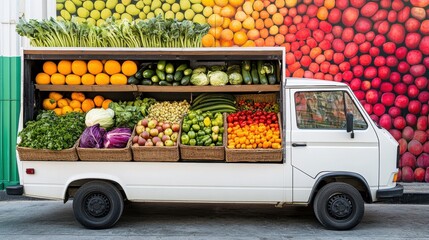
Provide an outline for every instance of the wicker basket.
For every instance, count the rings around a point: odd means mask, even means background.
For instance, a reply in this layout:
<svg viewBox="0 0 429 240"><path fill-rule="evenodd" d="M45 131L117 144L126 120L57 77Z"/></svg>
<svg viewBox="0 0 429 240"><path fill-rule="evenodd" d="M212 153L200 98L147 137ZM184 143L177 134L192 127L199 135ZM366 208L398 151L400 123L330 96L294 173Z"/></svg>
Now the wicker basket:
<svg viewBox="0 0 429 240"><path fill-rule="evenodd" d="M132 155L131 148L130 148L132 140L132 136L131 136L125 148L82 148L78 146L76 147L79 158L82 161L97 161L116 162L131 161L132 159ZM80 138L78 141L79 142Z"/></svg>
<svg viewBox="0 0 429 240"><path fill-rule="evenodd" d="M282 162L282 152L283 152L282 148L278 149L263 149L259 148L255 149L229 149L225 147L226 162ZM282 133L281 122L281 117L279 113L278 115L280 134L281 139L283 139Z"/></svg>
<svg viewBox="0 0 429 240"><path fill-rule="evenodd" d="M36 149L25 147L21 147L17 146L16 150L17 149L19 157L21 161L77 161L78 159L78 155L76 151L76 148L78 144L78 140L72 148L61 150Z"/></svg>

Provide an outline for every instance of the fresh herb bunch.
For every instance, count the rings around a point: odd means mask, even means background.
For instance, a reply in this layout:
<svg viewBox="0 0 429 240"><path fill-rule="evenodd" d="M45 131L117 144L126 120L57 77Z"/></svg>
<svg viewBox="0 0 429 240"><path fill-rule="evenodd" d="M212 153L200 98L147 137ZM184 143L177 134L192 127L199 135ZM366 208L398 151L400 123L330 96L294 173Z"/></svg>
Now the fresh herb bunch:
<svg viewBox="0 0 429 240"><path fill-rule="evenodd" d="M27 21L23 18L20 19L16 27L16 32L21 36L29 38L31 46L40 47L146 47L175 47L179 48L190 47L201 47L201 40L204 35L208 33L209 25L196 23L188 20L180 21L173 19L163 19L160 14L157 17L149 19L130 22L126 19L122 20L117 20L110 18L101 26L95 26L85 22L80 23L73 19L70 21L58 21L53 18L38 21L33 19Z"/></svg>
<svg viewBox="0 0 429 240"><path fill-rule="evenodd" d="M27 122L25 127L19 134L21 141L18 145L22 147L27 147L37 149L42 149L59 150L71 148L76 142L84 130L85 128L85 118L84 113L72 112L62 116L58 116L52 111L44 111L36 117L36 120Z"/></svg>
<svg viewBox="0 0 429 240"><path fill-rule="evenodd" d="M115 112L115 127L127 127L132 129L136 125L139 120L148 115L149 107L157 101L152 98L144 98L142 99L138 98L134 101L129 101L111 102L108 107Z"/></svg>

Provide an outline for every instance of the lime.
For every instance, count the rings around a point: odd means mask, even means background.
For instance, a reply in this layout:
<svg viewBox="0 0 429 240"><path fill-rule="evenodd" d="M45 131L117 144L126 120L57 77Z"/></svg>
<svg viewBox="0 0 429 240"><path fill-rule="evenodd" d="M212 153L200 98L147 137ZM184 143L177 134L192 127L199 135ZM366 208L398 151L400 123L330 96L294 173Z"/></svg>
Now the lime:
<svg viewBox="0 0 429 240"><path fill-rule="evenodd" d="M144 5L149 6L151 5L152 1L153 0L143 0Z"/></svg>

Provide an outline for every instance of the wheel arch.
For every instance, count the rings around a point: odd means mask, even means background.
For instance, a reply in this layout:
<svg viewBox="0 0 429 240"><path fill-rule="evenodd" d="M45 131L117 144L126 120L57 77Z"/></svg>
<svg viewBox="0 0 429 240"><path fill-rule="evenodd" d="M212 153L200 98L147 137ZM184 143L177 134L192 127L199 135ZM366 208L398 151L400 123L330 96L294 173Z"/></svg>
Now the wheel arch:
<svg viewBox="0 0 429 240"><path fill-rule="evenodd" d="M89 182L96 181L102 181L107 182L115 186L120 192L124 200L127 199L126 193L125 190L118 180L114 180L110 178L81 178L70 181L67 185L64 194L64 203L66 203L70 197L73 197L78 189L85 184Z"/></svg>
<svg viewBox="0 0 429 240"><path fill-rule="evenodd" d="M357 189L361 195L363 200L367 203L372 203L372 198L370 188L367 182L363 176L359 174L350 172L332 172L324 174L317 179L315 183L311 192L309 200L309 204L312 204L317 193L322 187L330 183L335 182L341 182L346 183L351 185Z"/></svg>

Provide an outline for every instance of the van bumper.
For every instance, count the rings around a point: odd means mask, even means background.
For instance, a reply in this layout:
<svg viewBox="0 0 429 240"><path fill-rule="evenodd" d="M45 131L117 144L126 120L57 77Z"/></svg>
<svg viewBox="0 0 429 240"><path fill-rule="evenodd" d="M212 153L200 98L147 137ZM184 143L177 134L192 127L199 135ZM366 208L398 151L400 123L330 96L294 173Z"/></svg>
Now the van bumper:
<svg viewBox="0 0 429 240"><path fill-rule="evenodd" d="M10 186L6 187L6 194L9 195L23 195L23 185L17 185L15 186Z"/></svg>
<svg viewBox="0 0 429 240"><path fill-rule="evenodd" d="M391 198L400 197L403 195L403 191L404 189L402 185L398 184L396 186L392 188L386 189L377 190L376 194L376 198L378 199L382 199Z"/></svg>

